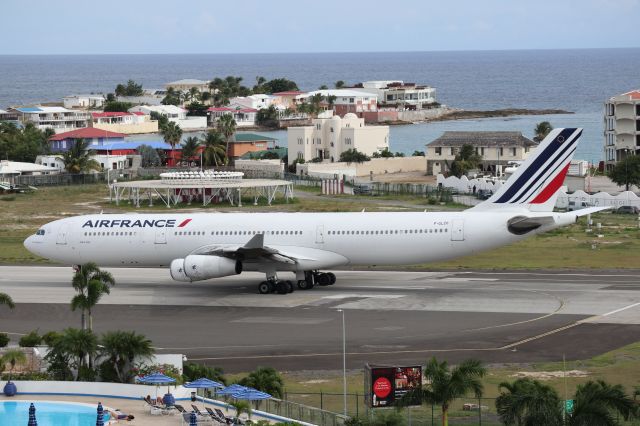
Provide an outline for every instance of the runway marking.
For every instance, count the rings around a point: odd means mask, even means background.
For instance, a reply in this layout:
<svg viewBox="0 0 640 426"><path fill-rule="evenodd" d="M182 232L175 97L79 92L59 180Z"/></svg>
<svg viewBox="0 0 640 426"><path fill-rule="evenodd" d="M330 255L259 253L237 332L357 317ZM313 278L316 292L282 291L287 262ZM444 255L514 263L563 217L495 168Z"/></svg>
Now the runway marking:
<svg viewBox="0 0 640 426"><path fill-rule="evenodd" d="M639 302L621 308L613 311L608 312L599 316L604 317L605 317L618 313L637 306L640 306L640 302Z"/></svg>
<svg viewBox="0 0 640 426"><path fill-rule="evenodd" d="M288 317L263 317L248 317L242 318L235 320L229 322L236 323L265 324L285 324L314 325L323 323L333 321L333 318L310 318Z"/></svg>

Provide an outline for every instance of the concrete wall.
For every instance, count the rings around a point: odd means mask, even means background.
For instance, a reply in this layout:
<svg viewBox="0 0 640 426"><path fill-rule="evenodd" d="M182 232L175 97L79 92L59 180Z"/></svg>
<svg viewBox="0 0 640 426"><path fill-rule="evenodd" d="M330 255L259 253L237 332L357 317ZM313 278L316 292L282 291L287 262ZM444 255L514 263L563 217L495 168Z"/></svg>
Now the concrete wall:
<svg viewBox="0 0 640 426"><path fill-rule="evenodd" d="M239 159L235 161L235 168L240 171L254 171L263 172L271 174L280 174L284 172L284 165L281 161L276 159L268 160L245 160Z"/></svg>
<svg viewBox="0 0 640 426"><path fill-rule="evenodd" d="M13 381L16 385L18 395L23 394L66 394L89 395L102 396L115 398L136 399L140 399L147 395L155 396L156 392L156 386L143 385L99 382L48 381ZM170 386L171 392L176 399L184 399L189 398L192 390L181 386ZM160 396L166 394L167 386L160 386L159 391Z"/></svg>
<svg viewBox="0 0 640 426"><path fill-rule="evenodd" d="M453 110L449 108L445 107L438 107L440 108L426 109L413 111L407 110L398 112L398 119L404 121L420 121L437 118L441 116L446 113L452 112Z"/></svg>
<svg viewBox="0 0 640 426"><path fill-rule="evenodd" d="M302 174L320 178L332 178L336 175L340 176L345 175L348 177L363 176L367 176L371 174L399 173L404 172L426 171L426 162L425 157L419 156L414 157L382 158L375 158L363 163L353 163L349 164L344 162L324 163L311 163L297 164L297 175Z"/></svg>
<svg viewBox="0 0 640 426"><path fill-rule="evenodd" d="M120 133L129 134L154 133L158 133L158 122L155 120L151 120L140 123L128 124L117 124L95 123L92 124L92 127L99 129Z"/></svg>

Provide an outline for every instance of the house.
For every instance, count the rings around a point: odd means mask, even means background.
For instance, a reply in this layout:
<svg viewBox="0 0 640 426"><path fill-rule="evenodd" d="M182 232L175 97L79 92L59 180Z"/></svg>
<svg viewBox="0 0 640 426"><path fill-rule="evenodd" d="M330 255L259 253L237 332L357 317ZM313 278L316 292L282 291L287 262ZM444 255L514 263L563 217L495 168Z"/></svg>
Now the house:
<svg viewBox="0 0 640 426"><path fill-rule="evenodd" d="M229 144L229 148L228 157L235 160L249 153L254 153L266 150L274 149L276 144L277 139L270 137L252 133L236 133L230 141Z"/></svg>
<svg viewBox="0 0 640 426"><path fill-rule="evenodd" d="M71 148L71 146L81 139L87 141L90 149L94 150L108 143L123 142L126 135L122 133L117 133L92 127L84 128L57 134L49 138L49 143L51 152L56 153L64 152Z"/></svg>
<svg viewBox="0 0 640 426"><path fill-rule="evenodd" d="M278 92L271 94L274 98L273 103L275 106L279 106L285 109L295 109L296 105L296 98L306 94L306 92L298 91L286 91L282 92Z"/></svg>
<svg viewBox="0 0 640 426"><path fill-rule="evenodd" d="M5 122L12 123L17 125L20 123L19 120L19 113L16 111L8 111L0 109L0 122Z"/></svg>
<svg viewBox="0 0 640 426"><path fill-rule="evenodd" d="M87 95L75 95L67 96L63 98L63 104L65 108L71 108L69 109L78 108L86 109L95 108L102 108L106 101L105 97L101 94L89 94Z"/></svg>
<svg viewBox="0 0 640 426"><path fill-rule="evenodd" d="M383 81L366 81L357 85L349 90L376 94L378 98L378 107L390 107L401 110L409 109L412 110L428 108L436 104L436 89L426 85L419 85L415 83L406 83L400 80L385 80Z"/></svg>
<svg viewBox="0 0 640 426"><path fill-rule="evenodd" d="M235 97L230 99L229 102L232 105L237 105L243 107L243 108L256 109L258 110L263 108L267 108L272 105L275 105L277 98L273 96L265 94L256 94L243 97Z"/></svg>
<svg viewBox="0 0 640 426"><path fill-rule="evenodd" d="M76 129L88 127L90 119L90 114L85 111L70 110L63 107L36 106L32 107L22 107L11 109L8 112L17 112L22 123L32 123L42 131L48 128L53 129L56 133L65 132Z"/></svg>
<svg viewBox="0 0 640 426"><path fill-rule="evenodd" d="M476 153L483 158L479 166L480 171L489 172L499 176L503 174L503 169L510 163L526 160L530 151L539 144L523 136L521 132L511 131L449 131L426 145L425 155L427 163L427 174L434 175L448 172L450 163L455 157L463 145L470 145L474 147Z"/></svg>
<svg viewBox="0 0 640 426"><path fill-rule="evenodd" d="M378 98L376 94L357 91L349 89L330 89L328 90L319 90L310 92L296 96L296 103L309 102L309 98L314 96L320 94L324 99L321 105L328 109L332 109L336 115L341 116L351 113L361 117L363 113L377 111ZM334 98L332 103L329 102L329 97Z"/></svg>
<svg viewBox="0 0 640 426"><path fill-rule="evenodd" d="M54 174L60 172L57 168L35 163L17 162L5 160L0 160L0 181L11 181L12 178L22 175L39 175Z"/></svg>
<svg viewBox="0 0 640 426"><path fill-rule="evenodd" d="M183 79L167 83L164 85L166 89L172 88L177 91L187 92L193 87L197 88L199 92L204 92L209 90L209 81L200 80L196 79Z"/></svg>
<svg viewBox="0 0 640 426"><path fill-rule="evenodd" d="M139 105L129 109L128 112L133 113L141 112L147 115L151 115L152 111L168 118L168 120L174 122L179 125L182 130L199 130L207 128L207 117L187 117L187 110L174 105Z"/></svg>
<svg viewBox="0 0 640 426"><path fill-rule="evenodd" d="M231 115L235 120L237 127L252 127L256 125L256 121L258 110L253 108L246 108L236 104L235 109L233 106L223 107L212 107L207 110L207 120L209 127L215 127L218 119L224 115Z"/></svg>
<svg viewBox="0 0 640 426"><path fill-rule="evenodd" d="M308 161L318 158L323 161L331 162L338 161L342 152L351 149L355 149L369 156L389 148L389 126L365 126L364 119L358 117L353 113L348 113L342 118L328 110L317 118L312 120L312 126L289 127L287 131L288 149L288 163L293 164L297 159Z"/></svg>
<svg viewBox="0 0 640 426"><path fill-rule="evenodd" d="M158 124L157 120L151 120L151 116L140 111L132 113L126 112L97 112L91 113L92 119L92 127L104 130L127 134L154 133L158 133Z"/></svg>
<svg viewBox="0 0 640 426"><path fill-rule="evenodd" d="M640 153L640 90L635 90L616 96L612 97L605 103L604 124L604 138L605 166L606 170L611 170L617 162L622 160L628 156Z"/></svg>

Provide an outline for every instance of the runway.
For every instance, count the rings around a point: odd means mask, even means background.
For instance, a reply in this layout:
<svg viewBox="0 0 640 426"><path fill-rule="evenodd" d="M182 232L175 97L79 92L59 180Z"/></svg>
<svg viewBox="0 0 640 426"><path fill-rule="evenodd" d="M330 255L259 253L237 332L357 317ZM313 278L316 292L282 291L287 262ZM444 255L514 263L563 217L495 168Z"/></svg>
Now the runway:
<svg viewBox="0 0 640 426"><path fill-rule="evenodd" d="M94 310L94 327L96 332L119 329L136 330L152 339L160 353L183 353L190 359L221 367L230 372L250 370L261 364L284 370L338 370L342 364L342 309L345 314L348 368L361 368L364 363L422 363L433 355L455 362L472 356L490 363L543 361L587 358L638 340L640 333L640 272L429 272L335 271L338 281L336 285L285 295L258 295L256 288L263 275L251 273L198 283L178 283L171 280L166 269L112 269L117 285ZM80 313L70 311L69 302L73 296L71 268L7 266L0 268L0 291L10 294L18 305L13 311L0 306L0 332L25 333L37 328L42 332L80 326Z"/></svg>

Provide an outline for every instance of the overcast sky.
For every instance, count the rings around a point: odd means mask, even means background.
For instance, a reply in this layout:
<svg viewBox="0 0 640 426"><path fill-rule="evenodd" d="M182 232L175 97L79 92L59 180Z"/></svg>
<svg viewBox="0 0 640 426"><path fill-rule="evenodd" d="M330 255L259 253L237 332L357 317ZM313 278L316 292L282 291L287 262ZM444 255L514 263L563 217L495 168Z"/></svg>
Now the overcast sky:
<svg viewBox="0 0 640 426"><path fill-rule="evenodd" d="M400 0L387 2L372 0L238 0L125 0L96 1L74 0L33 0L27 1L3 0L0 16L3 40L0 44L0 54L98 54L121 53L235 53L473 50L639 47L637 27L640 17L640 0L438 0Z"/></svg>

